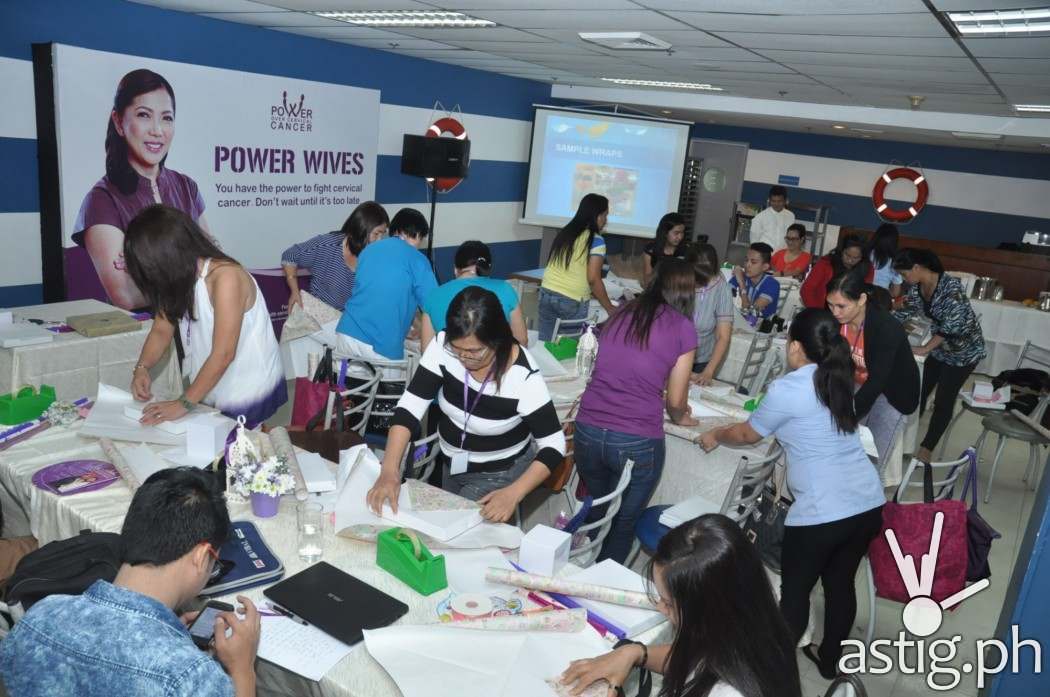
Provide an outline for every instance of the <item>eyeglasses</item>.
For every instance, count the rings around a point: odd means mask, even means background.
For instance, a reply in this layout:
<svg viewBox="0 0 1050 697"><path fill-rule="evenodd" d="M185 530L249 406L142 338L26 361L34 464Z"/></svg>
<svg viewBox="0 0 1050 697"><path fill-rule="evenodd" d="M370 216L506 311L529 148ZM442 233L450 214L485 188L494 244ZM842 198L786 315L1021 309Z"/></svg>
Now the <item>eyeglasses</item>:
<svg viewBox="0 0 1050 697"><path fill-rule="evenodd" d="M790 242L793 241L797 241L801 240L801 238L797 236L787 236L786 235L785 240Z"/></svg>
<svg viewBox="0 0 1050 697"><path fill-rule="evenodd" d="M460 349L446 342L444 349L448 354L460 360L475 361L483 360L491 349L488 347L483 347L475 349Z"/></svg>
<svg viewBox="0 0 1050 697"><path fill-rule="evenodd" d="M206 546L206 550L213 560L212 568L209 574L209 585L220 579L232 570L235 565L233 561L221 559L216 549L209 542L203 542Z"/></svg>

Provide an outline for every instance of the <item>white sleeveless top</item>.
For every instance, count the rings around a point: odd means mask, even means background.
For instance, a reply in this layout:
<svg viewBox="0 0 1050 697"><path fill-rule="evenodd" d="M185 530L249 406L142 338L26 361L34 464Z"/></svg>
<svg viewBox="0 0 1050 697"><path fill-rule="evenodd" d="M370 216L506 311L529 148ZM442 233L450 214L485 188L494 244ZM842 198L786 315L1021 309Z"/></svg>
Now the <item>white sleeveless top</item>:
<svg viewBox="0 0 1050 697"><path fill-rule="evenodd" d="M287 399L286 385L277 342L262 293L253 277L252 282L255 289L255 300L251 308L243 314L240 334L234 358L219 381L202 402L217 409L233 419L243 414L249 425L259 424L274 413ZM214 323L214 311L205 279L209 271L211 258L204 262L194 289L194 312L196 319L192 321L185 317L179 321L185 355L182 372L193 382L212 351Z"/></svg>

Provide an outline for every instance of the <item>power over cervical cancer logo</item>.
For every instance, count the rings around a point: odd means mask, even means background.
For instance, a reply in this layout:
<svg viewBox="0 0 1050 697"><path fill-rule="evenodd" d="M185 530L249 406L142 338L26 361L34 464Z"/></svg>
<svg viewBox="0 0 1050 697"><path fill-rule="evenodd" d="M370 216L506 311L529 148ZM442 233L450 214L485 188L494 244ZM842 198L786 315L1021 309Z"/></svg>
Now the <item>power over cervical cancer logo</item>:
<svg viewBox="0 0 1050 697"><path fill-rule="evenodd" d="M932 690L945 691L954 689L965 675L976 673L976 686L983 688L988 677L1009 669L1013 673L1019 673L1021 648L1031 648L1034 660L1031 664L1036 675L1041 673L1041 646L1037 641L1020 639L1018 625L1011 626L1010 646L998 639L976 641L976 663L966 661L959 666L952 665L963 637L959 635L934 639L927 644L926 639L940 629L946 611L989 587L990 583L987 578L979 580L939 602L931 598L944 520L943 512L937 512L934 518L929 550L917 562L912 554L904 554L893 530L887 528L885 536L909 599L902 611L903 630L894 639L877 639L867 645L861 640L849 639L842 642L843 654L838 667L844 673L886 674L895 668L905 674L926 673L926 685ZM906 632L916 638L907 638Z"/></svg>
<svg viewBox="0 0 1050 697"><path fill-rule="evenodd" d="M270 117L271 129L277 131L312 132L312 116L313 110L305 106L305 95L300 94L297 101L293 98L289 100L288 91L283 91L281 103L272 105Z"/></svg>

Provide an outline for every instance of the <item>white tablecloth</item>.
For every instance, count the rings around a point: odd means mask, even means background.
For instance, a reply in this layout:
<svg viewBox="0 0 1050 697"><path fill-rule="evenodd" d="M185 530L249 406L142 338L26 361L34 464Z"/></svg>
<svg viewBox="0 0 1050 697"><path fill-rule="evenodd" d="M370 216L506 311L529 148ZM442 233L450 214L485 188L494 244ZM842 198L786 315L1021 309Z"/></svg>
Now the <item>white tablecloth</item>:
<svg viewBox="0 0 1050 697"><path fill-rule="evenodd" d="M0 453L0 487L5 513L18 511L42 544L77 534L82 529L119 532L132 496L130 490L119 480L105 489L64 497L55 496L37 489L31 482L32 474L44 466L69 459L88 458L105 459L96 439L78 436L76 426L69 428L53 428ZM262 661L256 662L260 694L301 695L322 695L326 697L397 697L401 692L361 642L317 684ZM330 527L326 534L324 560L406 603L410 611L397 624L423 624L437 621L435 608L448 594L444 591L423 597L375 565L375 545L333 536ZM253 518L248 504L230 504L231 520L251 519L259 529L267 543L285 565L287 577L307 567L297 556L295 501L290 497L283 497L277 517L267 519ZM667 640L670 627L665 623L638 637L644 641ZM263 603L263 587L244 592L257 604Z"/></svg>
<svg viewBox="0 0 1050 697"><path fill-rule="evenodd" d="M28 385L48 384L55 387L58 400L73 400L96 394L100 382L129 390L133 369L152 323L144 320L140 331L93 338L85 337L75 332L55 333L53 342L13 348L0 348L0 395ZM68 316L119 310L95 299L74 301L16 308L12 311L16 318L30 318L63 323ZM173 346L152 371L154 381L162 381L166 392L176 394L181 392L181 375Z"/></svg>
<svg viewBox="0 0 1050 697"><path fill-rule="evenodd" d="M980 321L985 339L988 356L976 367L976 372L987 375L994 376L1003 371L1015 368L1020 353L1026 341L1030 340L1039 346L1050 349L1050 314L1014 301L1002 301L998 302L978 300L971 300L974 309L981 317Z"/></svg>

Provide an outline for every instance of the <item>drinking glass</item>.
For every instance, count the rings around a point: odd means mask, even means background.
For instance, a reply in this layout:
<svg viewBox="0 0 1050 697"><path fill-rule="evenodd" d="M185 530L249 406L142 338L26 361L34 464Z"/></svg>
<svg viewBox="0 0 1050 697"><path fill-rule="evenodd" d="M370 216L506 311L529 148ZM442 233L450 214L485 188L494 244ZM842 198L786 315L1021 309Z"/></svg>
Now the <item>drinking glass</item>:
<svg viewBox="0 0 1050 697"><path fill-rule="evenodd" d="M301 560L311 564L320 560L323 556L324 544L324 516L322 506L318 503L300 502L297 506L298 536L298 553Z"/></svg>

